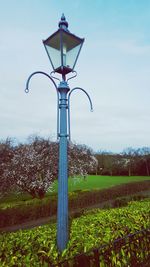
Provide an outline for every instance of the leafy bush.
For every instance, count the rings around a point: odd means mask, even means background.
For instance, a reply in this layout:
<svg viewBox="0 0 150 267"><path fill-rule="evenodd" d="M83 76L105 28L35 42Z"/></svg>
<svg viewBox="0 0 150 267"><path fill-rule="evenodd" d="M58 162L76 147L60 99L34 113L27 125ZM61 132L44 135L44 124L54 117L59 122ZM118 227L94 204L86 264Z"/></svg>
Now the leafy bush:
<svg viewBox="0 0 150 267"><path fill-rule="evenodd" d="M8 266L10 267L15 266L19 267L26 266L40 267L45 266L52 266L52 264L60 262L61 260L68 259L78 254L78 253L87 252L94 248L105 244L109 244L115 240L124 236L145 228L145 229L150 227L149 214L150 216L150 205L147 200L139 202L130 202L128 206L122 208L107 210L96 210L86 212L79 218L74 219L70 228L70 238L66 250L61 254L58 253L56 243L56 224L51 224L34 228L35 229L20 231L13 233L3 233L0 237L1 248L0 253L0 266ZM126 246L127 253L134 253L135 256L141 255L143 249L142 244L139 246L134 246L132 247ZM122 258L126 261L124 254L122 253ZM119 265L111 265L114 266L121 266Z"/></svg>
<svg viewBox="0 0 150 267"><path fill-rule="evenodd" d="M113 207L119 207L126 206L128 203L128 199L124 198L116 198L113 203Z"/></svg>

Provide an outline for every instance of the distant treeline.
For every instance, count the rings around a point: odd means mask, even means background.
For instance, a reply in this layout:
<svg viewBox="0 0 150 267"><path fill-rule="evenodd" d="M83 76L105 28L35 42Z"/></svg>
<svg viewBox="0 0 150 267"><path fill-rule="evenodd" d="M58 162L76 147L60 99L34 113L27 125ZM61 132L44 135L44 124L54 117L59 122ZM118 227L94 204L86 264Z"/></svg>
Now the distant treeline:
<svg viewBox="0 0 150 267"><path fill-rule="evenodd" d="M128 148L126 149L121 153L116 154L114 153L102 151L97 152L95 155L98 161L97 172L97 174L102 175L125 175L132 176L130 175L139 176L150 176L150 147L144 147L136 149L132 148Z"/></svg>

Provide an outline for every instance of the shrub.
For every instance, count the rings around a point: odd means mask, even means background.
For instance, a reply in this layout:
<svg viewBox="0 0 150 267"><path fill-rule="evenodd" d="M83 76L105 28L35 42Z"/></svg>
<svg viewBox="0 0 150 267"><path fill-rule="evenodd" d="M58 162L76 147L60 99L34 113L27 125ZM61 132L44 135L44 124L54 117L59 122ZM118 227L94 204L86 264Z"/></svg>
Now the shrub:
<svg viewBox="0 0 150 267"><path fill-rule="evenodd" d="M122 208L107 210L102 210L98 209L84 213L81 217L73 220L70 229L70 238L66 250L64 250L62 254L58 253L56 242L56 224L50 224L38 227L28 230L21 231L21 230L14 233L3 233L0 237L1 246L0 255L0 266L7 266L11 267L16 266L20 267L27 266L38 267L45 266L53 266L53 264L58 264L60 261L65 260L70 261L61 266L83 266L81 265L74 265L75 261L73 257L80 253L86 253L87 258L92 255L91 251L96 247L97 248L103 245L109 246L99 254L102 262L106 264L101 266L120 266L124 267L129 266L139 266L137 265L130 264L134 255L134 260L142 264L142 261L147 259L150 247L149 246L148 237L143 234L140 236L140 240L135 236L134 242L130 245L131 235L140 230L149 228L150 224L149 219L149 201L142 201L140 202L130 202L128 206ZM113 247L113 241L120 238L121 239L130 233L129 241L126 246L122 246L123 250L119 247L122 242L120 242L118 247L116 243ZM120 265L119 261L120 257L124 265ZM145 243L147 243L147 251L146 248ZM90 265L82 265L86 267ZM68 259L73 258L72 261Z"/></svg>
<svg viewBox="0 0 150 267"><path fill-rule="evenodd" d="M150 182L149 180L147 181L137 182L126 184L116 186L108 189L88 191L87 190L72 192L69 193L69 210L79 209L83 209L87 207L107 201L111 200L115 200L117 198L115 206L121 205L121 202L124 206L126 200L121 200L120 198L127 196L146 190L149 188ZM45 198L41 200L35 199L27 201L18 205L6 207L2 206L0 210L0 228L7 226L24 223L24 222L50 216L56 215L57 209L57 196L56 194ZM134 200L136 197L134 195Z"/></svg>

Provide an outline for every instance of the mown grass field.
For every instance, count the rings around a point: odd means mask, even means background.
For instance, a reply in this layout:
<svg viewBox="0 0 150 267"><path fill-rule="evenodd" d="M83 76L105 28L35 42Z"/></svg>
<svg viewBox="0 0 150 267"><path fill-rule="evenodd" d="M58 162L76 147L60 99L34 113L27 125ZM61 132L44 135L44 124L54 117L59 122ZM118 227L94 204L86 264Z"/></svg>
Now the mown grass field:
<svg viewBox="0 0 150 267"><path fill-rule="evenodd" d="M69 192L72 192L78 190L97 190L109 188L115 186L122 184L139 181L150 180L150 176L106 176L92 175L88 175L85 179L80 177L70 178L68 180L68 188ZM28 194L27 193L17 194L14 192L7 196L6 196L0 200L0 204L24 201L32 199L32 197ZM58 182L57 180L53 183L51 191L46 194L48 196L57 193L58 187Z"/></svg>
<svg viewBox="0 0 150 267"><path fill-rule="evenodd" d="M68 188L71 193L71 191L80 190L90 190L103 189L122 184L139 181L150 180L150 176L104 176L94 175L90 175L85 178L86 179L77 177L75 178L69 178L68 184ZM57 192L58 187L58 183L56 180L53 185L53 191L56 192Z"/></svg>

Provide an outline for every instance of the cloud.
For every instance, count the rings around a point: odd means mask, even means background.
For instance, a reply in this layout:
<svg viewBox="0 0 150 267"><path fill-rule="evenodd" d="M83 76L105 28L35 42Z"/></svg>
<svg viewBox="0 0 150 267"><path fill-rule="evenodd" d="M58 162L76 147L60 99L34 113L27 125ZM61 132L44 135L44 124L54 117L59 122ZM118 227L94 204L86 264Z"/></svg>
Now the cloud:
<svg viewBox="0 0 150 267"><path fill-rule="evenodd" d="M115 46L123 52L130 55L141 56L148 56L146 55L150 56L150 45L147 45L143 43L143 45L141 42L141 44L135 40L123 40L125 41L120 41L117 43L113 45Z"/></svg>

